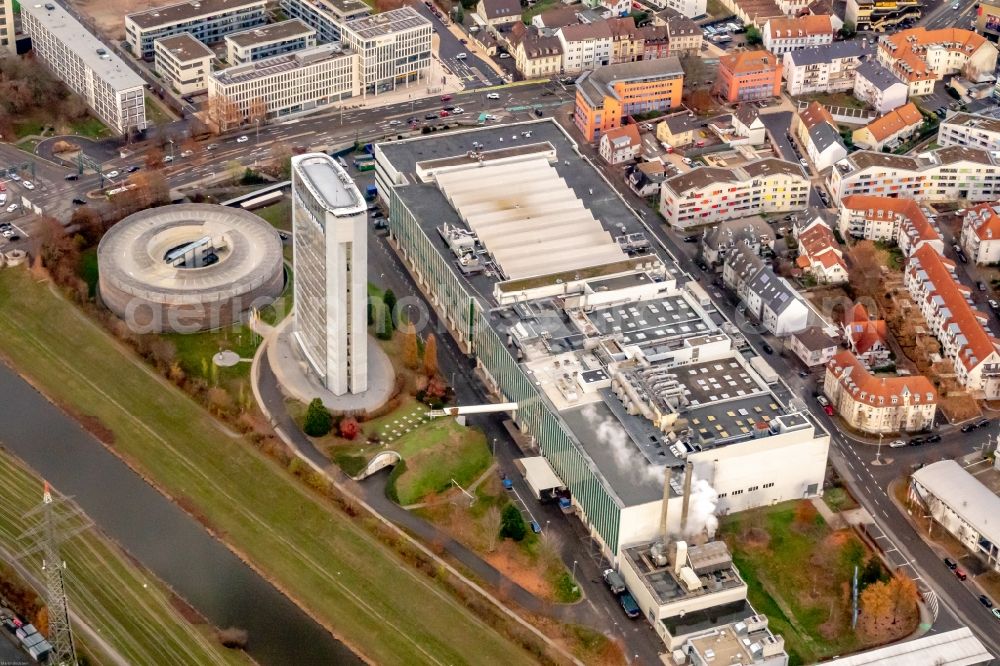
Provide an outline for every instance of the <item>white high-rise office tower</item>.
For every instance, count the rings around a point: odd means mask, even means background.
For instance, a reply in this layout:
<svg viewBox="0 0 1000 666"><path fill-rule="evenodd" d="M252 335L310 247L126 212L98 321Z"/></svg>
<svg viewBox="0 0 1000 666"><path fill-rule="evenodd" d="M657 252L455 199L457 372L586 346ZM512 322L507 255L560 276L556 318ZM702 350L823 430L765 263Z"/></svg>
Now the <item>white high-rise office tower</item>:
<svg viewBox="0 0 1000 666"><path fill-rule="evenodd" d="M317 153L292 157L294 262L295 338L301 350L327 389L336 395L365 392L367 384L367 204L348 174L328 155Z"/></svg>

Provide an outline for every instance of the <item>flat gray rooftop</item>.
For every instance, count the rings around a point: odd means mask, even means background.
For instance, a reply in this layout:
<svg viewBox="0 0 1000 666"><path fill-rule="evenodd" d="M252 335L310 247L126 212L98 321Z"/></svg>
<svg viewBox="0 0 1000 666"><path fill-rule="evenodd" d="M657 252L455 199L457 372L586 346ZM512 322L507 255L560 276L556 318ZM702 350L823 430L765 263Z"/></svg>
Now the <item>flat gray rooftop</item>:
<svg viewBox="0 0 1000 666"><path fill-rule="evenodd" d="M686 416L693 431L692 443L705 448L752 438L757 427L761 424L770 425L772 421L783 414L783 410L774 396L769 393L762 393L753 396L691 408L687 410Z"/></svg>
<svg viewBox="0 0 1000 666"><path fill-rule="evenodd" d="M388 35L420 27L432 28L430 21L407 5L398 9L350 20L345 24L345 28L366 39Z"/></svg>
<svg viewBox="0 0 1000 666"><path fill-rule="evenodd" d="M462 131L434 134L413 139L378 144L379 150L413 184L395 189L417 218L419 224L451 263L450 251L443 242L437 243L438 236L435 229L445 221L460 228L469 229L436 186L419 184L415 174L417 164L432 160L465 157L476 142L483 151L506 149L525 143L537 144L545 141L556 150L556 161L553 165L561 178L606 230L614 236L645 232L645 228L596 170L581 158L571 141L551 119L544 119L513 125L493 125ZM498 277L485 274L468 277L461 275L455 268L457 274L490 304L496 304L491 294ZM674 266L670 258L660 254L660 259L668 266ZM523 130L531 130L531 138L521 136Z"/></svg>
<svg viewBox="0 0 1000 666"><path fill-rule="evenodd" d="M683 297L677 294L668 297L595 309L587 314L588 319L600 331L601 335L618 334L622 336L625 344L641 344L681 336L687 337L707 332L709 327Z"/></svg>
<svg viewBox="0 0 1000 666"><path fill-rule="evenodd" d="M239 46L244 47L284 40L315 34L315 30L298 18L294 18L231 34L225 36L225 40L230 41Z"/></svg>
<svg viewBox="0 0 1000 666"><path fill-rule="evenodd" d="M202 59L207 57L214 58L215 54L209 47L193 37L190 33L186 32L155 40L154 44L158 45L170 52L173 57L180 62L188 62L194 60Z"/></svg>
<svg viewBox="0 0 1000 666"><path fill-rule="evenodd" d="M141 28L148 29L168 25L189 20L200 16L215 15L239 10L255 6L264 7L265 0L190 0L192 1L150 9L145 11L128 14L128 18Z"/></svg>
<svg viewBox="0 0 1000 666"><path fill-rule="evenodd" d="M649 543L623 549L623 555L632 563L632 568L636 571L647 588L656 598L661 606L686 598L701 596L739 587L744 585L736 569L730 563L716 571L698 576L704 586L700 589L689 592L668 567L657 567L648 556Z"/></svg>
<svg viewBox="0 0 1000 666"><path fill-rule="evenodd" d="M217 71L212 74L219 82L227 85L267 77L283 72L290 71L348 55L353 52L345 50L338 44L331 43L316 46L267 58Z"/></svg>
<svg viewBox="0 0 1000 666"><path fill-rule="evenodd" d="M64 8L55 2L48 3L53 9L47 9L45 5L26 2L21 5L22 11L32 16L60 42L76 53L95 74L114 89L120 91L145 86L144 80L130 68L102 42L92 34Z"/></svg>
<svg viewBox="0 0 1000 666"><path fill-rule="evenodd" d="M294 167L319 198L324 206L335 214L353 215L368 208L354 183L346 173L333 159L326 155L310 155L294 160Z"/></svg>

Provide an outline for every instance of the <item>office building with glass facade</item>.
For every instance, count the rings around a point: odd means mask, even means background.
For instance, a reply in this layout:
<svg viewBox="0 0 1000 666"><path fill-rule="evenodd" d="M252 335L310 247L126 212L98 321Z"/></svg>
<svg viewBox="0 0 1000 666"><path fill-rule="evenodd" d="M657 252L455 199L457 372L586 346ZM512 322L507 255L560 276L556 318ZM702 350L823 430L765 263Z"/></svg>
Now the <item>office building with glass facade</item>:
<svg viewBox="0 0 1000 666"><path fill-rule="evenodd" d="M326 388L336 395L364 392L367 388L367 204L348 174L328 155L318 153L292 157L292 168L294 259L296 270L294 289L295 315L295 338L303 354Z"/></svg>

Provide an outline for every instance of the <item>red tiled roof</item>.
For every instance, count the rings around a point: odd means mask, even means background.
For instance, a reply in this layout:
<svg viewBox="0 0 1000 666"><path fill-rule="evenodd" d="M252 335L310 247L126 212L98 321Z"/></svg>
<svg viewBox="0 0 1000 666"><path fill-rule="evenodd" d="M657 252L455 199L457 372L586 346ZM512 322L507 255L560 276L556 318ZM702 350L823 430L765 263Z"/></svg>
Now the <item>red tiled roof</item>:
<svg viewBox="0 0 1000 666"><path fill-rule="evenodd" d="M882 37L879 44L879 50L889 55L894 61L891 69L906 82L937 79L937 73L925 62L927 47L933 45L940 46L969 56L986 42L985 38L971 31L959 28L945 28L934 30L919 27L898 32L890 36Z"/></svg>
<svg viewBox="0 0 1000 666"><path fill-rule="evenodd" d="M883 320L871 320L867 308L861 303L855 305L846 324L847 332L853 347L857 353L862 355L868 353L877 343L888 348L887 340L888 336L887 323Z"/></svg>
<svg viewBox="0 0 1000 666"><path fill-rule="evenodd" d="M866 219L877 220L886 220L890 219L887 214L891 213L899 218L913 246L920 241L935 241L941 239L940 235L931 223L918 203L912 199L885 197L870 195L850 195L843 198L841 204L843 208L858 211L865 211L864 215ZM882 216L878 215L879 211L883 212Z"/></svg>
<svg viewBox="0 0 1000 666"><path fill-rule="evenodd" d="M908 127L916 126L923 122L923 117L914 103L911 102L903 106L893 110L871 122L865 127L876 141L881 142Z"/></svg>
<svg viewBox="0 0 1000 666"><path fill-rule="evenodd" d="M772 39L780 39L792 37L799 37L834 33L831 16L827 15L807 15L795 18L772 18L767 23Z"/></svg>
<svg viewBox="0 0 1000 666"><path fill-rule="evenodd" d="M998 341L989 334L984 327L982 321L986 317L971 306L967 299L970 290L956 281L953 275L954 263L944 258L931 246L925 244L912 255L907 271L923 270L934 289L928 297L938 296L950 313L950 318L942 324L946 327L951 324L955 325L967 341L959 351L958 358L967 369L972 369L996 352Z"/></svg>
<svg viewBox="0 0 1000 666"><path fill-rule="evenodd" d="M807 129L811 129L815 126L823 122L829 123L835 127L837 126L831 114L823 105L816 101L812 101L804 110L799 113L800 122L804 124Z"/></svg>
<svg viewBox="0 0 1000 666"><path fill-rule="evenodd" d="M1000 215L997 211L994 204L987 203L978 205L968 210L965 218L965 222L971 224L974 232L980 240L1000 240Z"/></svg>
<svg viewBox="0 0 1000 666"><path fill-rule="evenodd" d="M837 378L842 388L857 401L872 404L890 406L892 397L896 396L901 404L908 399L910 404L937 404L937 394L931 382L924 376L901 376L872 375L851 351L841 350L829 362L827 366L829 372ZM882 398L883 402L878 402L878 398Z"/></svg>

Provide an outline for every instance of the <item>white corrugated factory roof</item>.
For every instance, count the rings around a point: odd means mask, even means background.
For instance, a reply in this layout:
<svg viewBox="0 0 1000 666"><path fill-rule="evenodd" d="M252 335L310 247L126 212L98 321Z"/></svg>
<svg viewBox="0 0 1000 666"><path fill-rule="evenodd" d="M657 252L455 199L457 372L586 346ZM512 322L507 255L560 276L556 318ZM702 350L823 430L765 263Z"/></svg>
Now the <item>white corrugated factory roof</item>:
<svg viewBox="0 0 1000 666"><path fill-rule="evenodd" d="M966 626L952 631L938 634L929 634L917 639L891 645L823 663L823 666L965 666L985 663L991 660L992 656Z"/></svg>
<svg viewBox="0 0 1000 666"><path fill-rule="evenodd" d="M953 460L942 460L926 466L913 473L912 478L946 505L966 522L973 526L985 538L994 543L1000 543L1000 498L988 488Z"/></svg>
<svg viewBox="0 0 1000 666"><path fill-rule="evenodd" d="M437 174L436 179L442 191L480 240L510 280L581 269L620 261L627 258L609 232L604 229L544 156L514 163L477 166L452 172Z"/></svg>

